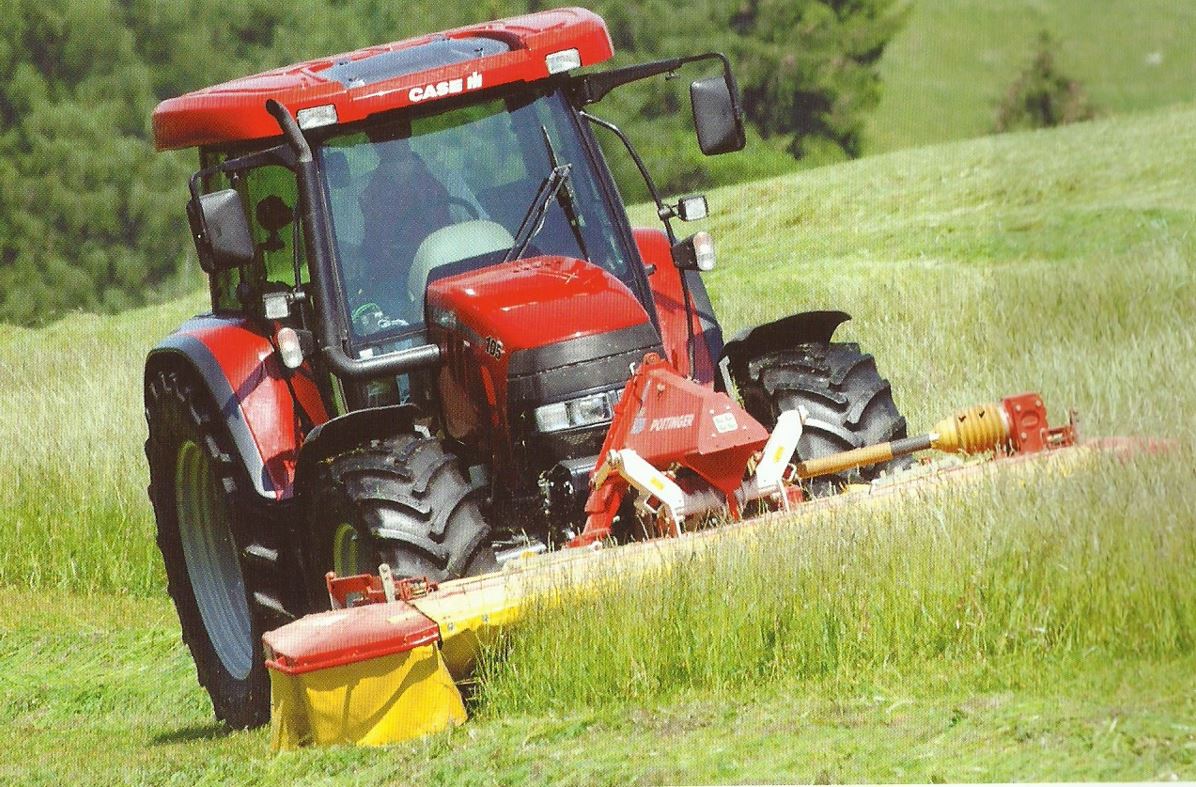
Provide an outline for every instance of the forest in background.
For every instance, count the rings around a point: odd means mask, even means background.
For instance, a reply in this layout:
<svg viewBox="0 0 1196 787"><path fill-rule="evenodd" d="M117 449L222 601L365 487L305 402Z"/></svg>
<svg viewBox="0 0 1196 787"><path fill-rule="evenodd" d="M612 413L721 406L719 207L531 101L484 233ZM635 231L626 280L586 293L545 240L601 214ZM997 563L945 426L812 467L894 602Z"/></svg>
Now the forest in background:
<svg viewBox="0 0 1196 787"><path fill-rule="evenodd" d="M371 0L197 0L188 3L146 0L13 0L0 20L0 322L39 325L73 309L112 312L194 290L199 282L184 217L185 182L196 163L194 152L155 153L149 119L158 101L215 83L292 62L419 34L551 7L540 0L416 0L400 3ZM673 193L774 174L799 160L821 163L859 155L866 114L881 97L877 63L905 16L903 0L697 0L684 4L647 0L632 5L608 0L587 4L607 20L617 53L614 64L714 49L727 52L734 61L749 122L753 155L704 159L693 142L685 79L637 83L607 98L597 111L623 126L646 157L663 190ZM612 150L611 163L628 200L642 198L643 190L626 155Z"/></svg>

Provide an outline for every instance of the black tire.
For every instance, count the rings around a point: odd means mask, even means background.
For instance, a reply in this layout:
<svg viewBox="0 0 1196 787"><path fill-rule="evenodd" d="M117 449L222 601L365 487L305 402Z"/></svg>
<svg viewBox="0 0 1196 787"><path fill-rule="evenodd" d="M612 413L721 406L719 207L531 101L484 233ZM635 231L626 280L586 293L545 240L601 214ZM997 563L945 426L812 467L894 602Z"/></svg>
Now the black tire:
<svg viewBox="0 0 1196 787"><path fill-rule="evenodd" d="M329 570L338 574L375 573L380 563L388 563L396 577L425 576L436 582L492 571L497 568L490 540L490 530L478 506L480 491L463 478L455 458L438 440L411 433L405 433L340 453L321 461L308 508L309 520L307 555L315 597L312 603L328 604L322 576Z"/></svg>
<svg viewBox="0 0 1196 787"><path fill-rule="evenodd" d="M149 493L157 521L157 541L165 563L169 592L179 616L183 640L191 651L199 683L209 692L216 718L237 729L259 726L269 721L270 701L269 680L261 652L261 634L306 613L306 596L285 565L287 553L279 527L250 495L247 473L234 462L231 441L209 393L187 374L162 370L147 378L146 411L149 435L145 448L150 470Z"/></svg>
<svg viewBox="0 0 1196 787"><path fill-rule="evenodd" d="M873 356L861 352L856 343L806 343L789 349L763 354L747 363L747 380L735 380L746 410L771 431L780 412L804 407L809 415L795 454L798 462L858 447L906 437L907 426L893 400L890 383L879 374ZM808 482L815 495L831 492L850 482L866 482L911 464L909 456L882 464L861 468L846 474L827 476Z"/></svg>

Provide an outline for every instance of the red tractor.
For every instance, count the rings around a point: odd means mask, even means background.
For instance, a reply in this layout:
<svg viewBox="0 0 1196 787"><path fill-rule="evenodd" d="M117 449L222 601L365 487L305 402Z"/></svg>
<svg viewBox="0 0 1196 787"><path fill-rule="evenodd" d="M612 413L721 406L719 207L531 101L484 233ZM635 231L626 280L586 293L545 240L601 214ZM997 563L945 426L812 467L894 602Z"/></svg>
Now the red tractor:
<svg viewBox="0 0 1196 787"><path fill-rule="evenodd" d="M199 147L201 169L191 178L187 209L200 262L210 281L212 311L185 323L148 354L144 378L152 500L169 583L185 638L218 717L236 728L268 720L270 688L258 645L263 632L328 605L324 573L357 574L387 563L397 575L442 580L494 570L511 556L581 542L591 475L629 375L650 353L702 388L737 394L745 410L769 430L786 410L806 410L797 456L803 460L905 436L906 427L871 357L831 336L848 315L838 311L800 313L742 332L726 343L699 273L714 266L713 246L706 232L677 241L671 222L702 219L708 207L700 195L665 203L627 136L590 108L618 86L709 62L719 73L691 82L694 127L705 155L739 151L745 144L738 92L726 57L703 54L599 71L581 70L610 59L613 47L602 19L583 9L563 9L478 25L290 66L163 101L153 115L158 148ZM617 137L647 181L664 229L632 229L595 134ZM609 496L603 536L626 541L641 533L630 506ZM679 416L652 422L664 430L689 425Z"/></svg>

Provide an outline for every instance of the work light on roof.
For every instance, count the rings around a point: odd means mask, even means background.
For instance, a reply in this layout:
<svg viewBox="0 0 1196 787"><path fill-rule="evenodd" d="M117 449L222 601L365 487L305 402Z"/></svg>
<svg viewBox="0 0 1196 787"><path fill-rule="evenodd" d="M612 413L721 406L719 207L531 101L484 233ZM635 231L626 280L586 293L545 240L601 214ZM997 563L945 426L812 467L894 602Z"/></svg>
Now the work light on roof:
<svg viewBox="0 0 1196 787"><path fill-rule="evenodd" d="M579 52L575 47L570 49L564 50L548 54L545 59L546 66L549 74L554 74L566 72L581 67L581 60Z"/></svg>
<svg viewBox="0 0 1196 787"><path fill-rule="evenodd" d="M338 116L334 105L328 104L299 110L296 114L296 119L301 129L309 129L332 125L338 123Z"/></svg>

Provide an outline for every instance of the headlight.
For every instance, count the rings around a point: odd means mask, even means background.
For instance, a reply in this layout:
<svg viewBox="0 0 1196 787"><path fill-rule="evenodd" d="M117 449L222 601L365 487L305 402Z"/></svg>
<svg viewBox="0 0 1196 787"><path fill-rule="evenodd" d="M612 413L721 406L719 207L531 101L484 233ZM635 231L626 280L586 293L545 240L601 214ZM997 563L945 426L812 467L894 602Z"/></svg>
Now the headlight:
<svg viewBox="0 0 1196 787"><path fill-rule="evenodd" d="M534 411L537 428L542 432L553 432L607 422L613 418L614 407L621 395L621 391L616 390L591 395L563 402L541 406Z"/></svg>

